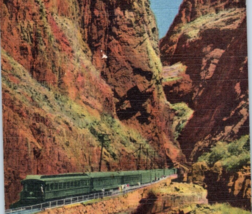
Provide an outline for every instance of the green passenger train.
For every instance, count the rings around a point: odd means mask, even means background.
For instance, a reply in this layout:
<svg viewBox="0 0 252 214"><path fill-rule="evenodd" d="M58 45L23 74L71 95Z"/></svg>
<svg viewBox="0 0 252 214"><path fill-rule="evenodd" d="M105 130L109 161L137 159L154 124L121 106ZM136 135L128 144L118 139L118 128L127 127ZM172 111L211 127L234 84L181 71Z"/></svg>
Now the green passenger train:
<svg viewBox="0 0 252 214"><path fill-rule="evenodd" d="M150 183L151 182L159 179L166 176L177 174L177 169L173 168L171 169L159 169L145 170L131 171L109 172L76 173L63 174L55 175L29 175L23 180L21 182L23 189L20 194L20 200L10 206L14 208L36 204L54 200L73 196L89 194L98 192L116 189L121 185L126 184L133 185Z"/></svg>

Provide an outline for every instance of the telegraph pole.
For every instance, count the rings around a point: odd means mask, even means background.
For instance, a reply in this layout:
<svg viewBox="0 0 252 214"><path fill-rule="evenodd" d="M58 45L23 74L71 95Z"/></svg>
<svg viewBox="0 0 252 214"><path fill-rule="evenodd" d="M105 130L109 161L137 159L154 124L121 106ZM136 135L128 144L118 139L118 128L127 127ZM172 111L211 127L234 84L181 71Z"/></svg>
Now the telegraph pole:
<svg viewBox="0 0 252 214"><path fill-rule="evenodd" d="M148 161L149 151L148 150L150 149L146 149L147 151L146 164L145 168L148 169Z"/></svg>
<svg viewBox="0 0 252 214"><path fill-rule="evenodd" d="M155 152L154 150L154 159L153 163L155 160L156 150ZM156 169L155 171L155 181L156 179ZM154 164L153 165L154 167Z"/></svg>
<svg viewBox="0 0 252 214"><path fill-rule="evenodd" d="M99 165L99 173L101 170L102 159L103 151L103 147L104 137L101 142L102 146L101 144L101 151ZM102 135L102 137L103 137L103 136Z"/></svg>
<svg viewBox="0 0 252 214"><path fill-rule="evenodd" d="M101 168L103 155L103 151L105 139L105 136L108 136L110 134L100 134L98 137L101 142L101 151L99 165L99 172L101 172Z"/></svg>
<svg viewBox="0 0 252 214"><path fill-rule="evenodd" d="M142 148L142 144L140 144L139 153L138 157L138 161L137 170L141 169L140 168L141 154Z"/></svg>
<svg viewBox="0 0 252 214"><path fill-rule="evenodd" d="M153 155L151 161L151 169L155 168L154 167L155 158L156 154L156 151L153 151ZM152 153L152 152L151 151L151 153Z"/></svg>

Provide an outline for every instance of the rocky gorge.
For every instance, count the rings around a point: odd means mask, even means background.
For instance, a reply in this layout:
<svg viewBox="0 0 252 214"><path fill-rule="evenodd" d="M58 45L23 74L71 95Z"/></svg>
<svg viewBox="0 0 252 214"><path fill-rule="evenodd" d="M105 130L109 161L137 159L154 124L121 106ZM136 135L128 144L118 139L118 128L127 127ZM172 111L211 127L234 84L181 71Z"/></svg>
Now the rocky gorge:
<svg viewBox="0 0 252 214"><path fill-rule="evenodd" d="M192 163L192 168L189 174L189 182L199 183L208 189L208 198L210 202L229 202L234 205L251 209L251 182L249 162L250 154L240 153L233 156L232 151L238 151L237 146L243 146L242 140L249 132L248 70L247 47L246 12L245 1L199 1L190 0L182 2L179 12L165 37L160 40L161 60L164 66L163 71L164 81L162 82L167 99L174 104L184 101L194 112L177 139L188 161ZM248 146L240 149L249 151L249 136L246 141ZM177 123L178 129L182 123ZM235 150L230 147L235 146ZM243 167L247 167L246 171Z"/></svg>
<svg viewBox="0 0 252 214"><path fill-rule="evenodd" d="M248 110L248 88L246 15L245 0L184 0L181 5L179 11L165 37L159 41L155 17L150 8L150 0L62 0L14 0L10 1L0 0L1 14L1 58L3 113L5 194L6 208L17 199L21 188L20 182L28 174L53 174L73 172L89 172L98 170L102 145L104 145L101 169L107 171L144 169L154 167L171 166L175 163L194 163L220 141L231 142L249 133ZM200 172L192 166L190 181L204 185L217 184L221 176L210 177L215 172L208 167L206 173L204 166ZM233 199L234 191L246 191L241 198L247 201L240 206L249 209L250 177L240 183L247 188L232 188L225 196L224 202ZM236 172L227 176L236 178ZM140 159L137 151L142 151ZM201 172L206 177L200 178ZM227 181L224 186L229 186Z"/></svg>

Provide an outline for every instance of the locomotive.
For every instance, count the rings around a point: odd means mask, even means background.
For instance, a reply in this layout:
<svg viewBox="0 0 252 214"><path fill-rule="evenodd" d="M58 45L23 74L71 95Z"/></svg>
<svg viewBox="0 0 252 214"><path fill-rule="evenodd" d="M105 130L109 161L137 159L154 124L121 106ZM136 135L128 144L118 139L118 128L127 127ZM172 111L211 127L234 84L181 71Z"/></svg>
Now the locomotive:
<svg viewBox="0 0 252 214"><path fill-rule="evenodd" d="M145 184L159 179L166 176L177 174L177 169L174 168L170 169L158 169L146 170L130 171L108 172L77 173L73 173L53 175L28 175L25 179L21 181L23 188L20 194L20 200L10 206L14 208L36 204L63 198L94 193L98 192L111 190L116 189L121 185L126 184L132 185Z"/></svg>

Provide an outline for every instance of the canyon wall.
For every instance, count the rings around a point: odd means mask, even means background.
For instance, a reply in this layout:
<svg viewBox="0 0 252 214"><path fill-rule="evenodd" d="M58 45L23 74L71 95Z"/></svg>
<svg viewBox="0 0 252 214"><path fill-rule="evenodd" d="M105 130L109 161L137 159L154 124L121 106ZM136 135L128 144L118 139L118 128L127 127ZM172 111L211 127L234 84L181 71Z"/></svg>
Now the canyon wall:
<svg viewBox="0 0 252 214"><path fill-rule="evenodd" d="M160 81L161 63L159 57L157 26L148 0L135 1L129 0L118 1L112 0L74 0L68 1L46 0L15 0L9 1L1 0L1 58L3 109L5 194L6 206L18 199L18 193L21 189L20 180L24 179L27 174L55 174L69 172L121 170L140 169L155 167L160 167L175 160L185 160L177 142L173 140L169 105L166 101ZM100 163L101 153L103 151L103 158ZM140 147L141 158L138 153Z"/></svg>
<svg viewBox="0 0 252 214"><path fill-rule="evenodd" d="M192 169L192 173L189 180L202 186L207 189L208 193L207 199L211 203L225 203L227 202L233 206L237 207L241 207L244 209L251 210L251 177L250 166L246 166L236 172L228 172L224 170L220 163L217 162L213 167L209 167L206 163L202 162L198 162L193 165ZM221 186L221 191L219 190Z"/></svg>
<svg viewBox="0 0 252 214"><path fill-rule="evenodd" d="M248 100L248 81L247 58L247 41L245 1L198 1L186 0L181 4L179 12L174 21L167 34L160 42L161 59L164 65L164 72L172 73L170 67L178 67L176 75L162 83L168 101L172 103L185 102L194 110L193 115L182 132L178 139L182 149L189 161L197 161L197 158L204 152L209 150L210 146L219 140L230 141L244 135L249 133Z"/></svg>
<svg viewBox="0 0 252 214"><path fill-rule="evenodd" d="M20 181L28 174L54 174L70 172L125 170L156 168L176 162L194 161L219 140L230 141L248 133L248 88L246 18L245 0L184 0L172 25L164 38L158 41L158 29L148 0L105 0L45 0L0 0L1 14L1 59L3 110L5 194L6 206L18 199L21 188ZM187 108L175 105L182 102L191 107L186 116L181 117L176 114ZM182 126L176 134L174 123ZM100 163L101 151L103 158Z"/></svg>
<svg viewBox="0 0 252 214"><path fill-rule="evenodd" d="M161 59L163 64L163 86L168 101L174 104L184 102L194 111L177 139L188 161L192 163L192 169L188 177L188 181L203 185L208 191L208 199L210 203L222 203L226 202L250 210L251 206L251 181L250 170L246 171L243 167L250 164L248 156L242 161L238 160L242 155L232 161L238 166L230 171L231 166L222 166L231 160L231 153L224 157L222 162L218 161L209 165L205 162L196 163L199 157L207 156L215 147L220 142L227 145L236 140L240 146L239 137L249 136L249 111L248 88L248 71L246 14L245 1L238 1L227 0L219 1L215 0L209 1L183 0L179 12L165 37L160 40ZM217 152L210 157L218 159ZM220 150L225 148L219 146ZM250 149L246 147L244 151Z"/></svg>

